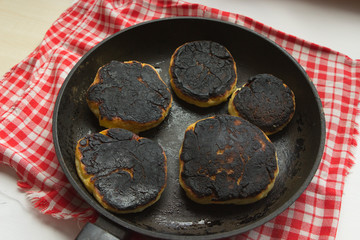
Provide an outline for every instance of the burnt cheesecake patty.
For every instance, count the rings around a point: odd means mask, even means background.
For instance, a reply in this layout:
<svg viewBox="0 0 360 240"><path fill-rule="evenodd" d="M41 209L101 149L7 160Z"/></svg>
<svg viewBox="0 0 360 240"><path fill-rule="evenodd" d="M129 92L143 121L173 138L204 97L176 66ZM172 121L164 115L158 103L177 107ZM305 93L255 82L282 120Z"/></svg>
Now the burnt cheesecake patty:
<svg viewBox="0 0 360 240"><path fill-rule="evenodd" d="M270 74L259 74L250 78L241 88L237 89L232 95L229 102L228 109L230 114L236 116L240 116L246 119L260 128L268 135L275 133L283 129L291 120L295 112L295 96L292 90L280 79Z"/></svg>
<svg viewBox="0 0 360 240"><path fill-rule="evenodd" d="M242 118L228 115L220 115L200 120L190 125L186 130L182 146L179 154L180 164L180 169L179 180L188 197L194 201L203 204L246 204L254 202L266 196L273 186L279 170L277 160L275 148L271 141L268 138L259 128Z"/></svg>
<svg viewBox="0 0 360 240"><path fill-rule="evenodd" d="M79 140L76 147L75 156L76 169L79 176L88 190L98 201L105 208L116 213L128 213L141 211L153 204L159 199L166 185L167 169L167 159L163 150L159 144L149 139L140 137L128 130L117 128L112 129L107 129L99 133L89 135Z"/></svg>
<svg viewBox="0 0 360 240"><path fill-rule="evenodd" d="M227 99L235 89L237 80L236 65L232 56L226 48L218 43L210 41L196 41L186 43L177 48L171 57L169 70L171 86L178 97L187 102L202 107L207 107L219 104Z"/></svg>
<svg viewBox="0 0 360 240"><path fill-rule="evenodd" d="M93 82L87 92L87 103L94 114L98 117L100 125L107 128L120 127L132 131L136 133L147 130L156 126L162 122L170 110L172 101L172 96L169 88L163 81L155 69L151 65L134 61L125 62L111 61L110 63L103 66L99 69Z"/></svg>

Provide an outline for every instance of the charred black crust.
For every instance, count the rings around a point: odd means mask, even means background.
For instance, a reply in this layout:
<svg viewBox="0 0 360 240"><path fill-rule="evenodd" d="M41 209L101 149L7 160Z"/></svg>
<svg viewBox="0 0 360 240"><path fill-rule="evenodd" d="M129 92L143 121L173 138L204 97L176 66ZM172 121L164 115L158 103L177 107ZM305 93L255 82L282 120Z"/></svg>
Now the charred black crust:
<svg viewBox="0 0 360 240"><path fill-rule="evenodd" d="M204 198L214 195L213 201L224 201L234 199L241 199L249 197L253 197L265 190L266 188L275 177L275 172L277 168L277 163L274 145L268 139L260 129L242 118L228 115L220 115L209 118L197 122L194 130L187 130L184 139L180 158L184 163L183 171L181 172L181 176L185 183L198 198Z"/></svg>
<svg viewBox="0 0 360 240"><path fill-rule="evenodd" d="M99 73L100 83L95 84L88 89L87 98L89 101L99 103L99 108L100 116L109 120L113 120L115 118L119 118L125 121L133 121L141 123L145 123L155 121L161 118L164 111L168 108L171 103L171 94L169 89L165 83L161 80L155 70L148 65L143 65L137 61L127 62L112 61L100 69Z"/></svg>
<svg viewBox="0 0 360 240"><path fill-rule="evenodd" d="M251 77L245 85L238 91L234 92L235 96L233 102L235 109L239 115L251 122L266 132L271 132L275 131L280 127L288 123L294 113L295 109L294 101L295 97L294 94L289 87L284 85L281 79L269 74L258 74L258 75Z"/></svg>
<svg viewBox="0 0 360 240"><path fill-rule="evenodd" d="M190 98L200 101L204 101L224 95L231 90L233 85L237 78L234 59L226 48L218 43L210 41L194 41L183 45L172 55L173 63L170 67L170 71L172 76L173 82L177 89Z"/></svg>
<svg viewBox="0 0 360 240"><path fill-rule="evenodd" d="M161 189L165 186L166 180L166 157L160 145L150 139L144 138L138 139L136 135L129 131L118 128L109 129L106 135L96 133L88 136L79 142L79 149L82 156L81 161L85 166L86 173L93 176L95 187L103 197L103 201L112 207L119 210L132 210L143 206L156 199Z"/></svg>

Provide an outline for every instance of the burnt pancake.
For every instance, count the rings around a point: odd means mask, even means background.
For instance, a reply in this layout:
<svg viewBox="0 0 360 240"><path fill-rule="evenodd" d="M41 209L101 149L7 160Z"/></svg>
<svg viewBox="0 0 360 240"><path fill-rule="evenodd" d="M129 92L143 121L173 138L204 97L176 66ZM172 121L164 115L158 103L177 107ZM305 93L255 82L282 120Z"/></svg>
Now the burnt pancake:
<svg viewBox="0 0 360 240"><path fill-rule="evenodd" d="M122 62L116 61L111 62L99 68L93 83L90 86L87 92L87 102L92 112L98 117L100 125L106 128L112 128L117 127L126 129L136 133L147 130L156 126L162 122L170 110L172 101L172 96L170 90L153 66L135 61Z"/></svg>
<svg viewBox="0 0 360 240"><path fill-rule="evenodd" d="M227 100L227 99L232 93L235 90L237 81L236 64L231 54L225 47L218 43L210 41L195 41L186 43L177 48L171 57L169 71L171 85L176 95L181 99L189 103L202 107L207 107L217 105Z"/></svg>
<svg viewBox="0 0 360 240"><path fill-rule="evenodd" d="M273 134L281 130L290 122L294 115L295 111L295 96L292 90L280 79L270 74L258 74L250 78L242 87L237 89L232 95L229 102L228 110L231 115L243 117L263 130L268 135Z"/></svg>
<svg viewBox="0 0 360 240"><path fill-rule="evenodd" d="M159 144L149 139L140 137L128 130L117 128L113 128L89 135L79 140L76 146L75 156L75 160L77 172L80 178L88 190L104 208L116 213L129 213L141 211L158 201L166 185L167 171L167 159L165 153Z"/></svg>
<svg viewBox="0 0 360 240"><path fill-rule="evenodd" d="M242 118L228 115L219 115L200 120L190 125L186 130L182 146L179 154L180 162L180 171L179 178L180 184L190 199L198 203L205 204L248 204L259 200L266 196L273 187L279 170L275 148L273 144L269 139L259 128Z"/></svg>

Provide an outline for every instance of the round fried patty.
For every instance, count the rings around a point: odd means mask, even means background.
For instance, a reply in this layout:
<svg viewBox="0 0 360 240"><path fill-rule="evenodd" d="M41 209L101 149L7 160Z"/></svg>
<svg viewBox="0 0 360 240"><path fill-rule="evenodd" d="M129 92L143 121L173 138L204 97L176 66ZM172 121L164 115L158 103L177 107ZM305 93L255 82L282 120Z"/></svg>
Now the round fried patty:
<svg viewBox="0 0 360 240"><path fill-rule="evenodd" d="M270 74L259 74L252 77L240 88L235 91L230 99L228 108L231 115L243 117L263 130L268 135L275 133L283 129L291 120L295 112L295 96L291 89L280 79Z"/></svg>
<svg viewBox="0 0 360 240"><path fill-rule="evenodd" d="M239 204L245 204L254 202L266 196L273 186L278 173L278 167L275 147L265 134L257 127L249 122L239 117L227 115L221 115L203 119L192 124L187 128L180 152L180 171L179 180L188 197L194 201L203 204L224 204L228 203Z"/></svg>
<svg viewBox="0 0 360 240"><path fill-rule="evenodd" d="M172 101L172 96L168 87L163 81L158 73L151 65L133 61L126 62L112 61L99 69L96 76L87 93L87 101L90 108L98 118L100 125L107 128L120 127L137 133L154 127L161 123L169 112Z"/></svg>
<svg viewBox="0 0 360 240"><path fill-rule="evenodd" d="M237 80L236 65L232 56L226 48L218 43L210 41L195 41L186 43L176 49L171 58L169 70L171 86L178 97L187 102L202 107L206 107L216 105L227 100L227 99L235 89Z"/></svg>
<svg viewBox="0 0 360 240"><path fill-rule="evenodd" d="M149 139L140 137L133 133L127 130L118 128L103 130L102 132L89 135L79 140L76 147L75 157L75 161L78 174L86 187L94 196L104 208L117 213L123 213L138 212L143 210L157 201L160 197L166 185L167 169L167 159L163 150L159 144Z"/></svg>

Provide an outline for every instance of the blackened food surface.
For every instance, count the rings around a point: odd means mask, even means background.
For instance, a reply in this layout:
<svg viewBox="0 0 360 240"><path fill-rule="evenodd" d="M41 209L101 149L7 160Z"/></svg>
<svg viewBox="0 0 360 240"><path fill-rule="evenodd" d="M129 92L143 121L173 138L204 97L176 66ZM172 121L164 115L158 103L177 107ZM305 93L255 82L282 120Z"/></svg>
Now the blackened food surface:
<svg viewBox="0 0 360 240"><path fill-rule="evenodd" d="M86 166L85 171L92 176L95 181L95 188L99 190L100 194L104 197L104 201L114 208L122 210L131 210L144 205L155 199L166 182L166 176L165 171L166 163L162 148L155 142L149 139L143 138L139 140L134 139L134 134L129 131L117 128L108 130L107 135L97 133L87 136L80 143L80 150L83 157L80 161Z"/></svg>
<svg viewBox="0 0 360 240"><path fill-rule="evenodd" d="M100 83L96 84L89 88L87 98L91 101L99 103L99 107L100 115L110 120L114 118L120 118L126 121L133 121L141 123L146 123L151 121L155 121L162 117L163 112L166 110L171 102L171 94L166 84L162 82L154 69L147 65L143 66L138 62L125 63L116 61L112 61L101 69L99 75Z"/></svg>
<svg viewBox="0 0 360 240"><path fill-rule="evenodd" d="M206 101L210 98L224 95L227 91L231 90L231 86L236 79L236 75L234 65L234 59L225 47L215 42L209 41L196 41L185 44L177 50L174 56L174 62L171 69L173 81L177 88L186 95L192 98L202 101Z"/></svg>
<svg viewBox="0 0 360 240"><path fill-rule="evenodd" d="M293 94L289 87L285 87L281 79L269 74L258 74L258 75L251 77L243 88L239 91L235 92L234 105L236 110L240 115L266 132L272 132L289 121L290 117L294 110Z"/></svg>
<svg viewBox="0 0 360 240"><path fill-rule="evenodd" d="M180 158L184 161L184 168L181 174L187 186L200 198L214 195L213 201L223 201L233 199L238 199L255 196L266 189L271 180L275 178L274 173L277 168L275 150L274 146L257 127L242 118L226 115L220 115L200 121L196 125L194 131L190 130L186 131Z"/></svg>

